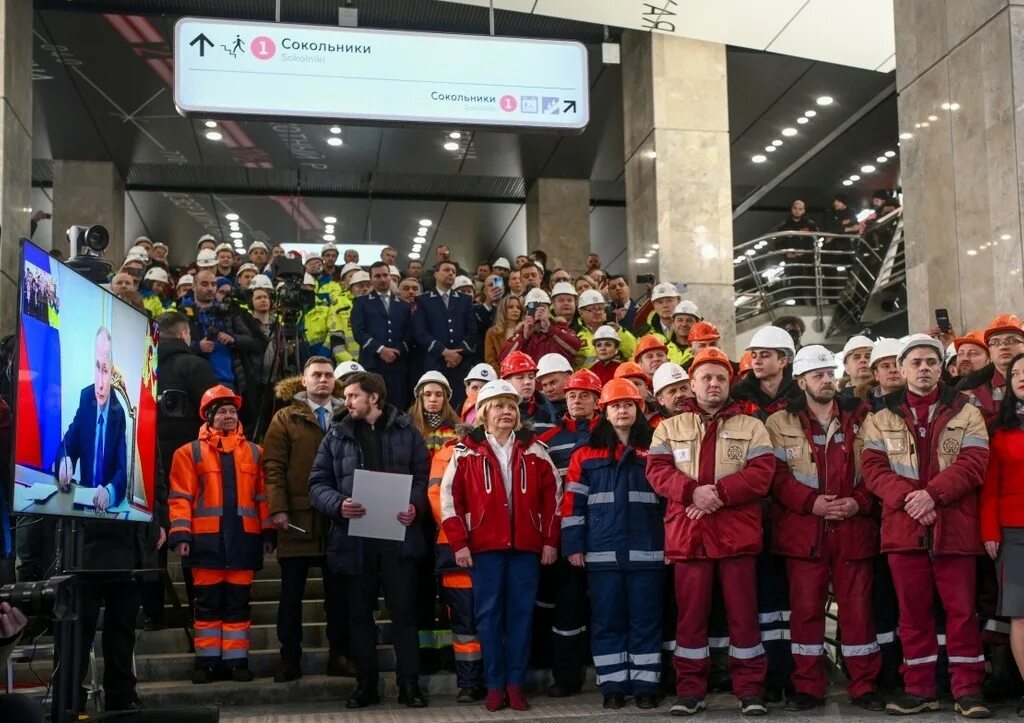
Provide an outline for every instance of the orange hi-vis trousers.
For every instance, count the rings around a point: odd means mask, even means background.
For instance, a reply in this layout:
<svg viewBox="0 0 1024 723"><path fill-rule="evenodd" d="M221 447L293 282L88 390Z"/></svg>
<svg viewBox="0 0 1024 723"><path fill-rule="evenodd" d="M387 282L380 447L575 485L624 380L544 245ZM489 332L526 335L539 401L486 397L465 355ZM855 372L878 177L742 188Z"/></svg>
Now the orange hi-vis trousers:
<svg viewBox="0 0 1024 723"><path fill-rule="evenodd" d="M254 570L232 570L193 568L195 615L194 629L196 658L195 663L197 668L213 667L222 661L230 668L244 668L248 667L249 633L251 622L250 607Z"/></svg>

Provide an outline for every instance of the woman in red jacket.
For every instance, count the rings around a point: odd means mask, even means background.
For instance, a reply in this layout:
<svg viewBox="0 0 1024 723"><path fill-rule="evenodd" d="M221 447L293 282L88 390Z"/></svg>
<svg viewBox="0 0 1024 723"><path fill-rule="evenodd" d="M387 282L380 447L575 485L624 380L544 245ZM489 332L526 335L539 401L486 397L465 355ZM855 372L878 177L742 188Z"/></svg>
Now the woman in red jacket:
<svg viewBox="0 0 1024 723"><path fill-rule="evenodd" d="M1005 393L997 418L992 423L990 441L990 456L984 483L981 490L981 535L986 552L996 562L1000 589L997 615L1011 617L1010 642L1017 665L1024 675L1024 479L1020 472L1024 462L1024 354L1015 356L1010 365ZM1024 697L1017 705L1017 716L1024 716Z"/></svg>
<svg viewBox="0 0 1024 723"><path fill-rule="evenodd" d="M532 615L538 585L539 564L550 565L556 560L559 529L556 508L558 477L548 453L531 432L521 428L518 406L520 399L514 387L503 379L486 383L477 394L477 427L459 444L441 483L441 521L458 566L471 570L477 631L482 647L487 694L486 709L497 712L507 704L515 710L529 709L522 690L529 657Z"/></svg>

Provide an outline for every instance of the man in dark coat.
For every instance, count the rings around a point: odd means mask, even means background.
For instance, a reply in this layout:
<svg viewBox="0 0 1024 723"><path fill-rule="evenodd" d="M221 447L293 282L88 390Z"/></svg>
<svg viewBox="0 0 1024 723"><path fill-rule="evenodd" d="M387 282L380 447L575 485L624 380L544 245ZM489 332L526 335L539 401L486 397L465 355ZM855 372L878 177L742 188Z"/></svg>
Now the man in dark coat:
<svg viewBox="0 0 1024 723"><path fill-rule="evenodd" d="M392 292L388 265L378 261L371 266L371 282L374 288L370 293L354 298L351 321L352 333L360 348L358 360L366 370L380 374L385 380L393 404L400 409L405 409L407 402L409 363L412 335L412 308Z"/></svg>
<svg viewBox="0 0 1024 723"><path fill-rule="evenodd" d="M378 589L383 584L391 615L400 703L413 707L424 707L428 704L419 687L419 645L416 610L416 558L424 554L425 545L420 526L412 524L417 517L430 514L426 493L429 471L429 458L424 438L412 424L408 416L386 402L387 391L383 378L374 373L358 372L346 378L344 393L348 415L333 424L319 448L309 479L309 496L311 504L331 521L327 544L327 564L331 574L344 576L340 584L348 593L351 651L357 670L357 689L346 705L352 710L379 702L375 627L372 615L377 605ZM367 510L352 496L356 469L413 475L408 508L397 515L400 523L407 528L404 541L366 539L349 535L349 519L363 517Z"/></svg>

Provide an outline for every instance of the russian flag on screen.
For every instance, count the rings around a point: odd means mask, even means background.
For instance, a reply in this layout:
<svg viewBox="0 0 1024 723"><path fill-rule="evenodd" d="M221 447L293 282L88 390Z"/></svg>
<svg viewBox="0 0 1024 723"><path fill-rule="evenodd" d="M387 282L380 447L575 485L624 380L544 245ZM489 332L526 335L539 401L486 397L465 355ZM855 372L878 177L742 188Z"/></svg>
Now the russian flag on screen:
<svg viewBox="0 0 1024 723"><path fill-rule="evenodd" d="M43 470L51 469L61 440L60 331L22 313L19 337L19 367L17 388L16 445L15 455L17 463ZM46 252L27 244L23 247L25 260L50 273L55 273L56 263Z"/></svg>

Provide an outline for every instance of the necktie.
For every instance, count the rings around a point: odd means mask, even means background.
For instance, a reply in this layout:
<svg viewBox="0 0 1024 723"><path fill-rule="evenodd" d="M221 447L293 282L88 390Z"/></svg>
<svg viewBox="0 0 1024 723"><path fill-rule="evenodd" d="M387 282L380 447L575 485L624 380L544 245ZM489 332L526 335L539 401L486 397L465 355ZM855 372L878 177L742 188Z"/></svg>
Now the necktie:
<svg viewBox="0 0 1024 723"><path fill-rule="evenodd" d="M101 415L98 420L96 434L96 443L95 464L92 482L94 487L98 487L103 485L104 455L104 426L105 416Z"/></svg>
<svg viewBox="0 0 1024 723"><path fill-rule="evenodd" d="M390 302L390 295L385 294L381 296L386 312L390 311L389 310Z"/></svg>
<svg viewBox="0 0 1024 723"><path fill-rule="evenodd" d="M442 296L443 302L446 309L449 307L449 293L443 293Z"/></svg>
<svg viewBox="0 0 1024 723"><path fill-rule="evenodd" d="M323 431L326 433L328 426L328 410L324 407L320 407L316 409L316 414L320 425Z"/></svg>

